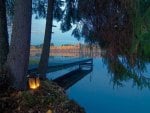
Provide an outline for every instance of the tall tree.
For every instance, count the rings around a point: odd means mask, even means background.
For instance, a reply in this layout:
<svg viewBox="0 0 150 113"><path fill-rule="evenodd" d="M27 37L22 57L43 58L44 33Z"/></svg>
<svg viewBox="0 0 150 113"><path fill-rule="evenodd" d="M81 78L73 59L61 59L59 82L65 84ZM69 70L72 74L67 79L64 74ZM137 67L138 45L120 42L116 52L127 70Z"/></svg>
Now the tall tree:
<svg viewBox="0 0 150 113"><path fill-rule="evenodd" d="M2 69L2 67L6 61L7 59L8 49L9 51L8 36L7 24L6 11L6 0L0 0L0 69Z"/></svg>
<svg viewBox="0 0 150 113"><path fill-rule="evenodd" d="M44 41L42 52L40 61L39 66L38 72L40 73L40 78L45 79L46 77L46 73L48 66L48 62L50 49L50 45L52 34L51 36L52 32L52 28L53 16L54 4L54 0L48 0L48 7L47 11L46 24L45 32Z"/></svg>
<svg viewBox="0 0 150 113"><path fill-rule="evenodd" d="M60 21L62 17L63 12L61 8L62 5L63 7L63 1L59 0L48 0L48 7L47 11L46 24L45 32L44 41L42 52L39 64L38 72L39 72L41 78L44 79L46 78L46 74L48 66L49 55L50 51L50 46L52 35L53 19L53 18L57 20L58 21Z"/></svg>
<svg viewBox="0 0 150 113"><path fill-rule="evenodd" d="M10 51L8 55L7 64L8 71L10 72L10 75L12 87L16 88L17 89L25 89L26 85L26 76L28 68L29 56L30 46L31 30L31 26L32 8L32 0L25 0L27 1L21 0L15 0L15 12L14 17L12 34L10 46Z"/></svg>

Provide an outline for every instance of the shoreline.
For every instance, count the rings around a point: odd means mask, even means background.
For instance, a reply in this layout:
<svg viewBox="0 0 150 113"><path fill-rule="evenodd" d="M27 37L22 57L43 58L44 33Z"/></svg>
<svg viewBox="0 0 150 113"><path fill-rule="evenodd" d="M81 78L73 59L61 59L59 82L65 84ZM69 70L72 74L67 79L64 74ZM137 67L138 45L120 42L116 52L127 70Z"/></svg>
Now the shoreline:
<svg viewBox="0 0 150 113"><path fill-rule="evenodd" d="M0 98L0 109L1 113L40 113L85 113L84 109L77 104L74 100L70 100L66 94L63 88L62 88L56 84L56 83L49 80L45 80L47 81L41 81L41 85L39 89L35 90L17 91L13 90L9 90L3 93L0 93L1 97Z"/></svg>

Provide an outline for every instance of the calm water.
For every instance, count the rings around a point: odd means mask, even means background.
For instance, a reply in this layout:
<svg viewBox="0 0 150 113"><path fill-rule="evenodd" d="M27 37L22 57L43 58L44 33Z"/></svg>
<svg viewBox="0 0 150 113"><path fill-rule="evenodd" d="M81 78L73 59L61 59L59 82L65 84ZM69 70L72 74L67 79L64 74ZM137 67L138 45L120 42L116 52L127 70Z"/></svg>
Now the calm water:
<svg viewBox="0 0 150 113"><path fill-rule="evenodd" d="M85 37L88 33L90 35L86 37L95 38L91 41L99 41L98 43L104 50L101 55L106 57L104 58L94 59L93 71L77 82L66 91L70 99L74 100L80 105L84 108L87 113L150 113L150 63L146 63L146 61L150 61L149 59L145 59L145 57L150 57L150 46L149 17L149 9L150 4L149 0L136 0L133 2L125 2L125 7L119 2L115 2L115 0L109 0L107 3L103 0L102 3L98 2L90 4L92 8L96 4L95 8L103 8L100 6L104 5L103 9L98 15L96 9L89 9L87 13L81 10L88 5L84 5L79 9L79 13L81 11L81 15L91 15L91 16L86 16L82 19L81 23L84 25L89 27L86 32L80 35ZM45 19L35 19L36 16L40 16L41 11L39 10L44 8L37 7L37 12L33 15L32 22L32 37L31 44L34 45L40 44L43 42L45 23ZM74 44L83 43L84 39L79 41L70 34L72 34L72 30L63 34L60 29L60 24L54 20L54 25L57 25L53 29L52 42L55 45L70 44ZM68 69L57 71L58 72L49 73L47 77L50 79L54 79L68 73L73 70L77 69L77 66ZM49 61L57 60L60 62L66 60L66 57L52 57ZM120 62L121 59L120 56L125 56L126 58L125 63ZM39 55L37 58L33 57L33 64L38 62L36 61L40 59ZM96 19L90 19L92 15ZM92 40L87 38L85 40ZM131 9L130 6L134 6ZM75 26L73 24L73 29ZM96 3L100 3L99 5ZM90 10L92 11L90 14Z"/></svg>
<svg viewBox="0 0 150 113"><path fill-rule="evenodd" d="M150 89L145 84L145 88L144 86L144 82L143 82L137 86L136 84L135 86L132 78L127 78L129 79L122 80L123 85L114 85L114 83L112 79L113 75L109 73L108 74L108 70L106 66L103 62L101 58L97 59L94 59L94 62L93 71L89 74L72 86L66 91L69 97L69 98L74 100L80 105L84 108L87 113L150 113L150 108L149 110L150 102ZM147 71L146 71L142 74L150 78L150 65L146 64Z"/></svg>

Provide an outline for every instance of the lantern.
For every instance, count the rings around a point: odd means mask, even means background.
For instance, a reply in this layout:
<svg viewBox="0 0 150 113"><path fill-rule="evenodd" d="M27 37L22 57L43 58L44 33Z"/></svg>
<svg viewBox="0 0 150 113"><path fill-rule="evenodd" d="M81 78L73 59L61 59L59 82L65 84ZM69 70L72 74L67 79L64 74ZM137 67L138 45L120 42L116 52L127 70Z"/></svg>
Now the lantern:
<svg viewBox="0 0 150 113"><path fill-rule="evenodd" d="M39 77L35 74L31 74L29 75L28 76L28 85L30 89L37 89L40 85L40 81Z"/></svg>

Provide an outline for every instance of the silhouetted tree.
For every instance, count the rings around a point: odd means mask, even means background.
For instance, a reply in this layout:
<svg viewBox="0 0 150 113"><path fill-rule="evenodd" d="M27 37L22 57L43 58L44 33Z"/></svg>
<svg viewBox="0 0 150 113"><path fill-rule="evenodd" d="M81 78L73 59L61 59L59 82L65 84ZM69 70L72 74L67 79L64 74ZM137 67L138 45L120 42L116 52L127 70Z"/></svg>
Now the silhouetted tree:
<svg viewBox="0 0 150 113"><path fill-rule="evenodd" d="M65 32L71 29L72 28L72 24L74 24L80 19L78 13L78 0L65 0L66 5L65 6L64 13L61 24L61 28L62 32Z"/></svg>
<svg viewBox="0 0 150 113"><path fill-rule="evenodd" d="M6 10L6 0L0 0L0 69L1 71L2 67L6 61L7 59L7 55L9 50L8 37L7 23Z"/></svg>
<svg viewBox="0 0 150 113"><path fill-rule="evenodd" d="M38 72L39 72L41 78L44 79L46 78L46 74L48 66L49 60L50 46L52 35L53 19L54 18L58 21L60 20L63 12L62 11L60 7L64 4L63 3L61 0L48 0L48 6L47 10L46 25L45 31L44 42L42 52L39 64Z"/></svg>
<svg viewBox="0 0 150 113"><path fill-rule="evenodd" d="M14 11L15 11L14 17L12 34L10 46L10 51L8 55L7 63L7 67L10 74L11 81L12 87L16 88L17 89L25 89L26 87L26 77L28 68L29 56L30 47L31 29L31 25L32 7L32 0L25 0L27 1L21 0L15 0L15 7Z"/></svg>
<svg viewBox="0 0 150 113"><path fill-rule="evenodd" d="M50 49L51 35L52 37L51 33L52 35L52 30L53 14L54 0L48 0L48 7L47 11L46 24L45 32L44 41L42 52L40 61L39 66L38 72L40 73L40 77L43 79L47 78L46 77L46 74L48 66L49 55Z"/></svg>
<svg viewBox="0 0 150 113"><path fill-rule="evenodd" d="M47 2L47 0L33 0L32 7L33 11L32 9L33 14L37 15L35 17L36 19L41 18L45 18L46 16Z"/></svg>

